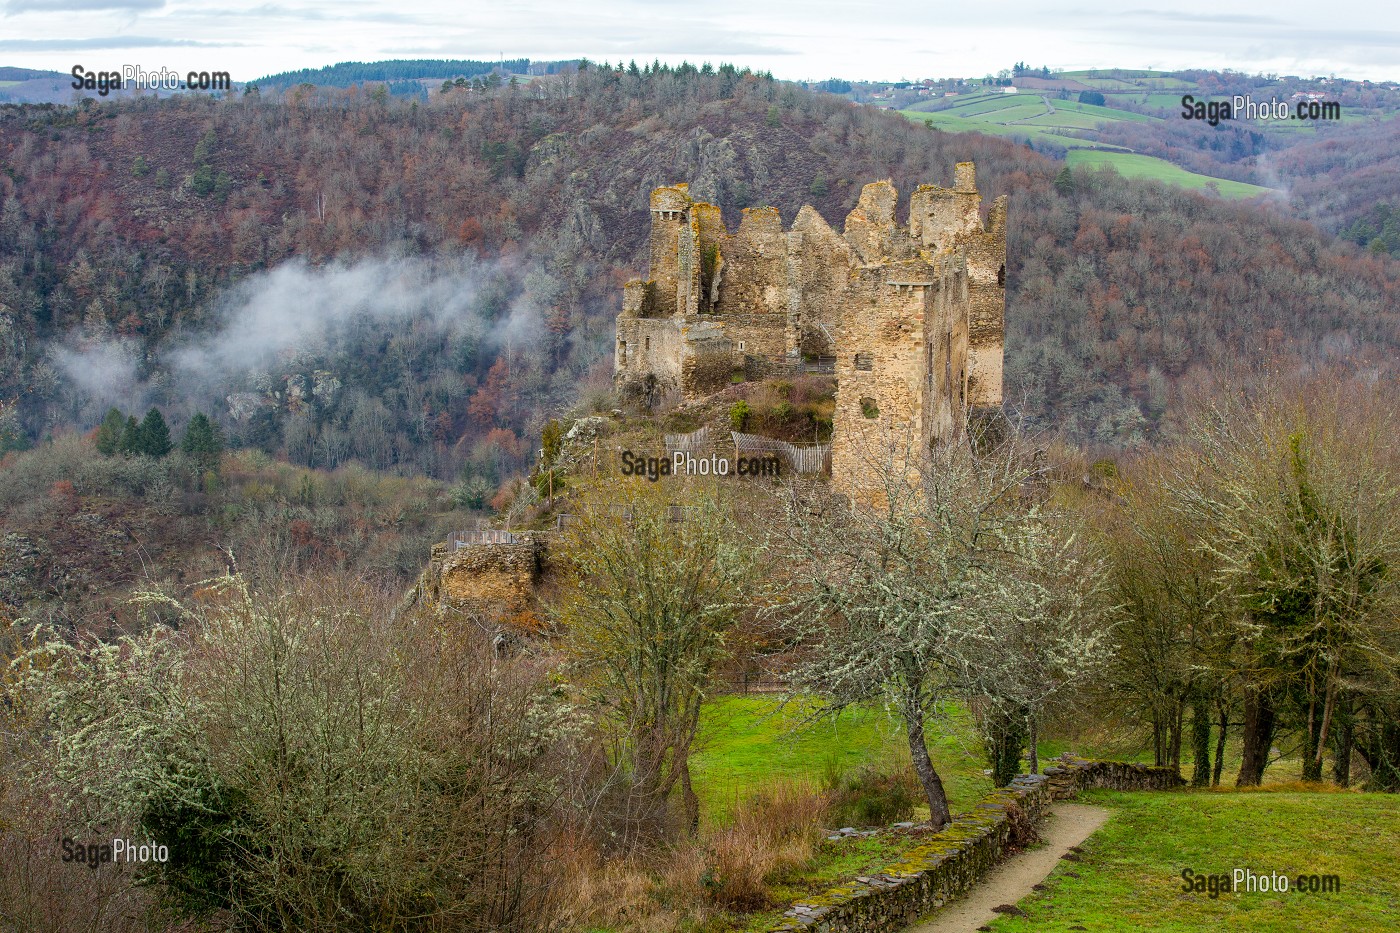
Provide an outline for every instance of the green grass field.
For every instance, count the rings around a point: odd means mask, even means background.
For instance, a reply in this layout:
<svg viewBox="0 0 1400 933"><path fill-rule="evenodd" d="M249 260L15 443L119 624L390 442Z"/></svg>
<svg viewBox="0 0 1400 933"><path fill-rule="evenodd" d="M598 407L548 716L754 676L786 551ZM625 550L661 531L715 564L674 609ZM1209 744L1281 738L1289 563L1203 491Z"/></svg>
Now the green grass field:
<svg viewBox="0 0 1400 933"><path fill-rule="evenodd" d="M945 109L932 112L916 111L901 111L906 117L948 132L979 132L1013 137L1072 149L1096 146L1092 132L1103 122L1121 120L1137 122L1152 121L1159 118L1068 100L1062 100L1029 91L1015 94L983 93L966 96Z"/></svg>
<svg viewBox="0 0 1400 933"><path fill-rule="evenodd" d="M1271 193L1272 189L1240 182L1214 178L1190 172L1162 159L1133 153L1093 151L1077 149L1067 153L1066 163L1075 168L1089 168L1110 166L1126 177L1146 178L1181 187L1200 190L1214 184L1222 198L1248 198Z"/></svg>
<svg viewBox="0 0 1400 933"><path fill-rule="evenodd" d="M1068 110L1087 115L1097 117L1101 120L1125 120L1133 122L1156 122L1159 118L1148 115L1125 111L1103 106L1087 104L1069 100L1053 100L1053 105L1056 111Z"/></svg>
<svg viewBox="0 0 1400 933"><path fill-rule="evenodd" d="M991 928L997 932L1145 930L1186 933L1207 929L1268 933L1385 930L1386 910L1400 903L1400 800L1391 795L1300 791L1285 783L1282 789L1248 792L1228 790L1151 793L1088 792L1079 799L1112 809L1110 821L1083 845L1083 861L1060 863L1042 892L1018 904L1029 918L1002 917ZM784 706L773 696L750 695L719 697L706 704L692 770L706 824L722 823L738 800L781 781L820 786L826 774L871 765L884 769L910 767L900 723L879 709L849 710L836 720L807 721L803 704ZM920 840L916 837L887 835L824 843L810 863L771 882L773 909L716 919L706 933L758 933L777 919L787 905L897 861ZM931 719L928 732L932 756L947 786L953 811L964 810L991 787L975 731L966 715L955 715L951 723ZM1262 874L1337 874L1341 881L1341 894L1238 894L1214 898L1181 891L1181 869L1226 874L1238 866ZM1125 760L1151 760L1121 746L1127 736L1112 745L1078 742L1079 753ZM1296 762L1288 758L1271 766L1265 782L1297 780ZM1041 744L1042 764L1071 745L1066 739L1056 737ZM1239 762L1233 742L1224 776L1228 785Z"/></svg>
<svg viewBox="0 0 1400 933"><path fill-rule="evenodd" d="M1079 799L1113 809L1111 820L1084 844L1080 862L1062 862L1046 882L1046 889L1019 903L1027 918L1002 917L990 926L997 933L1130 930L1181 933L1214 930L1259 933L1347 933L1391 930L1400 925L1400 802L1393 795L1286 791L1245 793L1203 791L1175 793L1086 793ZM1340 882L1340 893L1225 893L1213 899L1206 893L1184 893L1181 872L1188 867L1198 873L1227 874L1240 867L1261 874L1336 874Z"/></svg>
<svg viewBox="0 0 1400 933"><path fill-rule="evenodd" d="M761 695L719 697L705 705L696 750L692 757L692 773L704 820L722 820L739 800L776 782L791 781L819 786L827 772L848 772L866 764L890 770L910 767L907 746L900 722L878 709L847 710L836 720L804 721L810 707L781 704L779 700ZM929 726L930 751L946 785L953 810L965 807L990 789L979 744L969 720L959 715L952 730L932 720Z"/></svg>
<svg viewBox="0 0 1400 933"><path fill-rule="evenodd" d="M779 782L797 782L820 788L828 771L847 772L869 765L885 770L910 768L909 755L900 721L875 708L849 710L835 720L805 721L810 707L797 704L785 706L776 698L760 695L719 697L707 703L702 714L701 731L691 762L694 784L701 801L702 821L710 825L724 821L736 802ZM775 909L730 918L728 923L705 928L708 933L761 931L778 919L789 904L896 861L921 841L917 836L887 835L823 843L815 857L803 868L787 873L769 886ZM966 809L991 788L978 738L968 717L956 713L951 724L930 719L928 734L930 750L955 812ZM927 820L928 807L917 808L915 820Z"/></svg>
<svg viewBox="0 0 1400 933"><path fill-rule="evenodd" d="M958 116L945 112L900 111L901 114L916 122L948 132L976 132L1053 144L1068 149L1101 145L1092 140L1063 134L1067 132L1084 132L1076 129L1066 128L1062 131L1055 127L1039 126L1032 122L1005 124Z"/></svg>

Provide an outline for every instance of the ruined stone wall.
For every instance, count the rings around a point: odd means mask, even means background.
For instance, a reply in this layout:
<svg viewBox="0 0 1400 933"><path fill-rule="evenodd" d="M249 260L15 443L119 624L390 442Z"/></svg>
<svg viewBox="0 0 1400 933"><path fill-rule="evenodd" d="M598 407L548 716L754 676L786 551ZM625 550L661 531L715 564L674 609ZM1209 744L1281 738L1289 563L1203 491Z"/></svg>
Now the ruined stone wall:
<svg viewBox="0 0 1400 933"><path fill-rule="evenodd" d="M968 402L973 407L1000 406L1002 399L1006 288L1006 241L1007 199L1003 196L995 201L990 211L985 231L975 232L959 244L967 257L970 283L969 330L970 352Z"/></svg>
<svg viewBox="0 0 1400 933"><path fill-rule="evenodd" d="M854 492L850 477L869 472L871 455L902 445L908 453L956 434L967 409L1000 404L1004 318L1006 200L998 199L984 225L972 163L958 163L953 188L923 185L913 193L907 225L896 222L897 192L888 180L866 185L840 236L808 205L787 232L776 209L747 209L736 232L727 232L718 208L691 200L685 184L656 189L652 195L651 281L628 284L618 325L618 388L651 399L671 390L696 399L722 389L735 369L753 375L795 368L804 355L835 356L838 388L833 440L833 478L838 486Z"/></svg>
<svg viewBox="0 0 1400 933"><path fill-rule="evenodd" d="M867 478L893 456L900 463L922 446L925 398L928 390L926 334L933 288L932 282L916 268L873 266L861 269L849 293L836 356L837 387L832 440L832 476L838 486L849 491L856 477Z"/></svg>
<svg viewBox="0 0 1400 933"><path fill-rule="evenodd" d="M680 390L684 397L701 397L712 394L728 386L735 368L736 353L734 343L725 327L719 322L705 319L707 315L692 320L683 327L682 338L684 353L681 365Z"/></svg>
<svg viewBox="0 0 1400 933"><path fill-rule="evenodd" d="M541 562L541 542L531 533L521 533L519 543L473 544L449 552L444 545L435 549L431 569L433 599L455 611L484 615L513 614L532 608Z"/></svg>
<svg viewBox="0 0 1400 933"><path fill-rule="evenodd" d="M650 204L652 223L649 242L650 276L654 284L654 313L658 315L674 315L680 310L677 299L682 277L680 245L683 239L688 239L690 227L689 210L691 203L686 184L655 189L651 195Z"/></svg>
<svg viewBox="0 0 1400 933"><path fill-rule="evenodd" d="M836 353L836 343L851 281L854 256L850 246L811 206L803 206L787 236L788 321L785 341L790 356L830 356Z"/></svg>
<svg viewBox="0 0 1400 933"><path fill-rule="evenodd" d="M626 396L633 396L644 392L660 396L680 390L683 376L682 362L685 337L682 319L674 317L618 317L615 359L615 376L619 392Z"/></svg>

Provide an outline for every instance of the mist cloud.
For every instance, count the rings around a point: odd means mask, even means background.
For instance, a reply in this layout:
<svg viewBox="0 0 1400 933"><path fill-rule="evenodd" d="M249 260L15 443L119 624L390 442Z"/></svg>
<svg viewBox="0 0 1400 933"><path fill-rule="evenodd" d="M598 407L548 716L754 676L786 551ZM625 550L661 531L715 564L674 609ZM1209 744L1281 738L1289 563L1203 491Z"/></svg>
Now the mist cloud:
<svg viewBox="0 0 1400 933"><path fill-rule="evenodd" d="M51 349L51 358L68 383L102 408L114 404L145 408L157 395L194 404L223 397L248 385L253 376L285 366L295 367L303 358L346 352L379 353L381 344L405 327L463 334L490 351L509 344L522 348L543 335L543 318L528 300L516 301L504 310L483 309L482 286L503 274L514 280L513 271L463 256L449 259L421 258L375 259L316 267L297 260L248 278L229 289L214 303L216 323L199 335L172 343L156 360L144 361L139 344L127 339L72 339Z"/></svg>

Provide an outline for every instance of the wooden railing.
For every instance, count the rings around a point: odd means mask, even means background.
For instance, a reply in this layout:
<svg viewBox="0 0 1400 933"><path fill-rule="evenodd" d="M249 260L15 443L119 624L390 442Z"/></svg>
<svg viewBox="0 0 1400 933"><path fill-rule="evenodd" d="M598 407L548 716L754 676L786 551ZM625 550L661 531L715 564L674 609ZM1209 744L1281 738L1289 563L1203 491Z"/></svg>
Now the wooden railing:
<svg viewBox="0 0 1400 933"><path fill-rule="evenodd" d="M523 538L509 531L496 529L481 530L450 533L447 540L448 550L453 551L463 547L482 544L513 544L522 542Z"/></svg>

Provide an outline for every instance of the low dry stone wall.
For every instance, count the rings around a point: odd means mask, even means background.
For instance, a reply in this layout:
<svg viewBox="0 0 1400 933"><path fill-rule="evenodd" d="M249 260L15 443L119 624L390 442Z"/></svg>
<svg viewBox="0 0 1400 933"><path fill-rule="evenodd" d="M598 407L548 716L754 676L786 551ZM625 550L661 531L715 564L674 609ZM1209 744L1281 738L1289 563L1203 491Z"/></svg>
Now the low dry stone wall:
<svg viewBox="0 0 1400 933"><path fill-rule="evenodd" d="M1015 826L1022 818L1036 824L1049 810L1054 801L1073 797L1080 789L1163 790L1182 786L1183 780L1174 769L1065 756L1041 774L1018 776L1011 784L984 797L970 812L957 816L950 827L909 852L901 862L793 906L779 923L769 928L769 933L882 933L908 926L967 891L1004 857L1012 843Z"/></svg>

